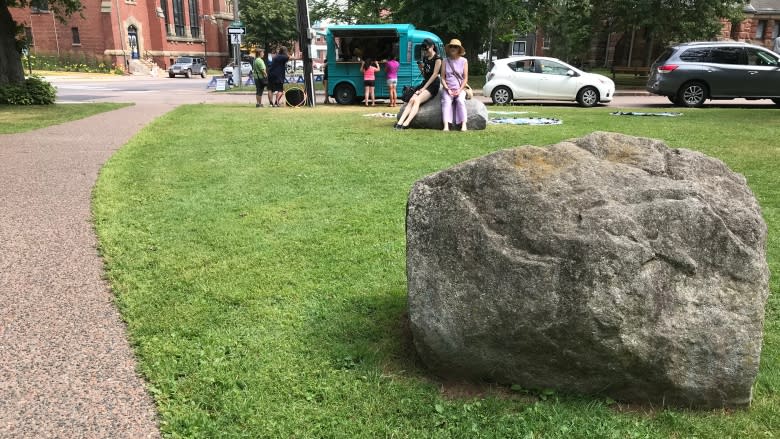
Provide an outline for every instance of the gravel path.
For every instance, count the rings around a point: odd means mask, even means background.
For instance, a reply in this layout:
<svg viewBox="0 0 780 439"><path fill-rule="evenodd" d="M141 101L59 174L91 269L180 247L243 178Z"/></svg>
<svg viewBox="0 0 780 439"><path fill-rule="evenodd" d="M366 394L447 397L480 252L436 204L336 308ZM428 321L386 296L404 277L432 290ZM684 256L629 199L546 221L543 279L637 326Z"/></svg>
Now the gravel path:
<svg viewBox="0 0 780 439"><path fill-rule="evenodd" d="M136 374L136 362L128 342L126 329L113 302L109 286L103 278L103 263L97 252L90 210L91 192L101 165L143 126L158 116L172 109L173 105L148 104L129 107L80 120L27 133L0 136L0 438L159 438L155 408L142 379Z"/></svg>

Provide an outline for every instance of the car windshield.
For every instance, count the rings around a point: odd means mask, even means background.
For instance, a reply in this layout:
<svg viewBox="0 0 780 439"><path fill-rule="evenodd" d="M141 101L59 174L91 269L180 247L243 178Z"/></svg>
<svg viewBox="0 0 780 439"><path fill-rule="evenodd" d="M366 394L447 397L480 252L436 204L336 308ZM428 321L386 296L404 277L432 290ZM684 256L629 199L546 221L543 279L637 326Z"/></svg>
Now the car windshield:
<svg viewBox="0 0 780 439"><path fill-rule="evenodd" d="M177 59L176 58L176 63L181 64L187 64L192 63L192 58L186 57L181 57Z"/></svg>

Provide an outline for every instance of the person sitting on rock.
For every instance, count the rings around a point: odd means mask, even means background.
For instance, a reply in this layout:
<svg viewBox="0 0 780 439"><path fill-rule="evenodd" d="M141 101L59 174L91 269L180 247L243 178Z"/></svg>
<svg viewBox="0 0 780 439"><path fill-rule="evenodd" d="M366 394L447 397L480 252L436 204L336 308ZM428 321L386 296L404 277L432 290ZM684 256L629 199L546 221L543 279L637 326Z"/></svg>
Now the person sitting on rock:
<svg viewBox="0 0 780 439"><path fill-rule="evenodd" d="M421 105L437 95L441 86L440 79L440 73L442 61L436 51L435 43L430 39L426 38L423 42L423 48L425 51L425 55L421 61L418 61L418 67L422 73L424 78L423 82L409 101L405 107L402 115L398 121L393 127L397 129L406 129L417 114Z"/></svg>
<svg viewBox="0 0 780 439"><path fill-rule="evenodd" d="M461 124L461 131L467 131L466 93L465 89L467 85L468 77L468 64L466 58L464 58L465 52L459 39L452 39L449 44L445 47L446 57L442 67L442 74L444 85L444 89L441 99L443 124L444 126L443 131L449 131L451 124ZM454 108L454 119L453 116L453 106Z"/></svg>

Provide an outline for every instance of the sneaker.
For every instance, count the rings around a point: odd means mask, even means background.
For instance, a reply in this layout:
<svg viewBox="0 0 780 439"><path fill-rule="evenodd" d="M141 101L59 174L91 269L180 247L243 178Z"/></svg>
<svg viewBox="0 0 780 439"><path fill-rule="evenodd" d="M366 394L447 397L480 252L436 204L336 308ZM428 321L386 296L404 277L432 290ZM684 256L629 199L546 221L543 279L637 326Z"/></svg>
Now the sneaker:
<svg viewBox="0 0 780 439"><path fill-rule="evenodd" d="M260 108L263 107L263 104L256 104L256 108Z"/></svg>

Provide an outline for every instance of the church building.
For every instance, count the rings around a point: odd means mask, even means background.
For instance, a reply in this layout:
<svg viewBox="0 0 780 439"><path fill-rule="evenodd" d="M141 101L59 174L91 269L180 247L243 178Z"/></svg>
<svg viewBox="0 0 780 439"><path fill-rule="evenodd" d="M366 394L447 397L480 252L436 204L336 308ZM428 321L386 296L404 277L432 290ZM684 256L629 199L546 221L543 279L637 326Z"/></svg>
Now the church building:
<svg viewBox="0 0 780 439"><path fill-rule="evenodd" d="M210 68L221 68L228 62L232 49L226 30L234 18L232 0L83 0L83 11L74 15L62 23L50 12L47 0L40 0L37 7L11 9L12 19L23 26L30 53L62 56L77 59L81 56L103 60L131 72L148 72L154 68L167 69L178 56L204 57Z"/></svg>

